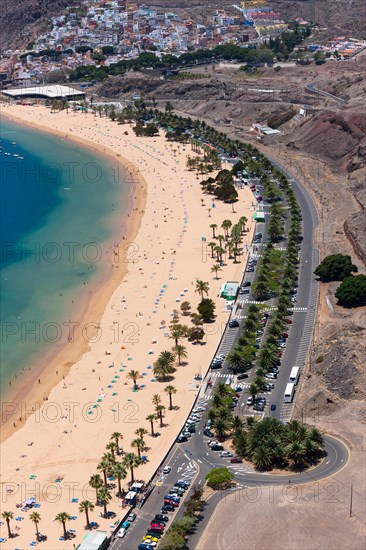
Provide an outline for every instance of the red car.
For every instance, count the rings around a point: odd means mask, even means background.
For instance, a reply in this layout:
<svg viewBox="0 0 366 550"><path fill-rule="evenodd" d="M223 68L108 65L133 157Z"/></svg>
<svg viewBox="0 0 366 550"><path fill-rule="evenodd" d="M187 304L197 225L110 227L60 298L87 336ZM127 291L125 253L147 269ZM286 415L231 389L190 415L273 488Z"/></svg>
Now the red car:
<svg viewBox="0 0 366 550"><path fill-rule="evenodd" d="M179 505L179 503L173 500L168 499L164 499L164 504L169 504L175 507L178 507Z"/></svg>
<svg viewBox="0 0 366 550"><path fill-rule="evenodd" d="M232 463L242 463L243 461L243 459L239 456L233 456L230 461Z"/></svg>
<svg viewBox="0 0 366 550"><path fill-rule="evenodd" d="M288 333L283 333L283 337L286 338L288 338Z"/></svg>
<svg viewBox="0 0 366 550"><path fill-rule="evenodd" d="M291 319L287 319L284 321L288 324L292 324L293 321Z"/></svg>
<svg viewBox="0 0 366 550"><path fill-rule="evenodd" d="M160 529L164 530L165 526L164 524L159 523L155 521L151 521L150 526L150 527L154 529L159 529L160 531Z"/></svg>

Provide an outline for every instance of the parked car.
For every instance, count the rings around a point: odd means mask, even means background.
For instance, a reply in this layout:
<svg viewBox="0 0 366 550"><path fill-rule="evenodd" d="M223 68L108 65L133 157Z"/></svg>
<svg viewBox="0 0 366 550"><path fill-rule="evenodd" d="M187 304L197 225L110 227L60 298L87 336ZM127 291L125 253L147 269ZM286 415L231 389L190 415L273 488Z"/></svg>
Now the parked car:
<svg viewBox="0 0 366 550"><path fill-rule="evenodd" d="M157 543L159 540L157 536L156 538L153 534L151 535L147 534L143 537L142 541L144 542L148 541L149 542Z"/></svg>
<svg viewBox="0 0 366 550"><path fill-rule="evenodd" d="M238 321L235 319L229 322L229 328L236 328L240 326Z"/></svg>
<svg viewBox="0 0 366 550"><path fill-rule="evenodd" d="M171 467L169 466L165 466L163 470L163 473L166 474L170 473L171 469Z"/></svg>
<svg viewBox="0 0 366 550"><path fill-rule="evenodd" d="M270 379L275 379L277 378L277 374L273 372L270 372L266 374L265 377L265 378Z"/></svg>
<svg viewBox="0 0 366 550"><path fill-rule="evenodd" d="M137 516L137 514L135 513L130 513L127 519L130 522L134 522Z"/></svg>
<svg viewBox="0 0 366 550"><path fill-rule="evenodd" d="M161 511L163 514L167 512L172 512L176 509L175 508L172 504L164 504L161 510Z"/></svg>
<svg viewBox="0 0 366 550"><path fill-rule="evenodd" d="M212 451L221 451L225 448L220 444L216 444L218 445L214 445L210 447Z"/></svg>
<svg viewBox="0 0 366 550"><path fill-rule="evenodd" d="M246 403L249 407L250 406L254 404L254 398L251 396L250 395L247 399Z"/></svg>
<svg viewBox="0 0 366 550"><path fill-rule="evenodd" d="M205 407L197 406L199 407L194 408L192 412L194 413L198 413L203 412L205 411Z"/></svg>
<svg viewBox="0 0 366 550"><path fill-rule="evenodd" d="M232 463L242 463L243 461L243 459L239 456L233 456L230 461Z"/></svg>
<svg viewBox="0 0 366 550"><path fill-rule="evenodd" d="M126 533L126 529L125 528L121 528L117 533L117 537L119 538L123 538L124 537Z"/></svg>
<svg viewBox="0 0 366 550"><path fill-rule="evenodd" d="M214 435L215 434L208 429L204 429L203 433L205 433L203 434L209 437L213 437Z"/></svg>
<svg viewBox="0 0 366 550"><path fill-rule="evenodd" d="M277 410L276 409L276 404L271 404L270 410L273 411Z"/></svg>
<svg viewBox="0 0 366 550"><path fill-rule="evenodd" d="M233 455L234 454L229 451L224 451L220 453L220 457L223 458L232 457Z"/></svg>
<svg viewBox="0 0 366 550"><path fill-rule="evenodd" d="M244 287L248 287L251 286L252 283L249 281L245 281L242 286Z"/></svg>
<svg viewBox="0 0 366 550"><path fill-rule="evenodd" d="M237 380L241 380L246 379L250 376L246 373L240 373L239 375L238 373Z"/></svg>
<svg viewBox="0 0 366 550"><path fill-rule="evenodd" d="M169 520L168 516L161 514L156 514L155 516L155 520L159 523L164 522L164 523L169 521Z"/></svg>
<svg viewBox="0 0 366 550"><path fill-rule="evenodd" d="M180 443L188 441L188 438L186 436L180 435L179 435L176 440L177 443Z"/></svg>
<svg viewBox="0 0 366 550"><path fill-rule="evenodd" d="M161 529L165 529L165 524L163 523L158 522L154 520L153 519L150 523L150 529L156 529L154 528Z"/></svg>
<svg viewBox="0 0 366 550"><path fill-rule="evenodd" d="M145 536L149 536L149 535L153 537L158 539L159 540L161 538L162 534L160 533L148 530Z"/></svg>
<svg viewBox="0 0 366 550"><path fill-rule="evenodd" d="M121 526L123 528L127 530L129 528L130 524L130 522L128 521L124 521Z"/></svg>

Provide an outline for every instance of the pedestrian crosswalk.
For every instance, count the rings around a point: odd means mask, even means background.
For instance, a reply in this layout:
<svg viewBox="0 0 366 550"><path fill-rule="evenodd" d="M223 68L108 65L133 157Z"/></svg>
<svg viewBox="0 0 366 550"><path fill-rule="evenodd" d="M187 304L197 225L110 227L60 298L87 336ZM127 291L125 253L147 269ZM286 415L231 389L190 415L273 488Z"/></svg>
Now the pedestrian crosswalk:
<svg viewBox="0 0 366 550"><path fill-rule="evenodd" d="M291 310L295 312L306 312L308 308L306 307L291 307L293 308L288 308Z"/></svg>

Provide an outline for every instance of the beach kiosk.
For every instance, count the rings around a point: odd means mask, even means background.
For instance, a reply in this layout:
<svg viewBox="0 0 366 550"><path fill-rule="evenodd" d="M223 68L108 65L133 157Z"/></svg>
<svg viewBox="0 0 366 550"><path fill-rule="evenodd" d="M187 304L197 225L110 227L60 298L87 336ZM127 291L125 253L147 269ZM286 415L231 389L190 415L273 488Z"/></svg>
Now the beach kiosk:
<svg viewBox="0 0 366 550"><path fill-rule="evenodd" d="M76 550L106 550L109 546L110 538L107 533L107 532L99 530L91 531L87 533L84 537L82 541L76 548Z"/></svg>
<svg viewBox="0 0 366 550"><path fill-rule="evenodd" d="M263 211L258 211L254 213L254 221L257 222L265 222L265 216Z"/></svg>
<svg viewBox="0 0 366 550"><path fill-rule="evenodd" d="M219 294L219 296L229 301L233 301L235 300L238 293L239 288L239 284L238 282L228 281L222 285Z"/></svg>

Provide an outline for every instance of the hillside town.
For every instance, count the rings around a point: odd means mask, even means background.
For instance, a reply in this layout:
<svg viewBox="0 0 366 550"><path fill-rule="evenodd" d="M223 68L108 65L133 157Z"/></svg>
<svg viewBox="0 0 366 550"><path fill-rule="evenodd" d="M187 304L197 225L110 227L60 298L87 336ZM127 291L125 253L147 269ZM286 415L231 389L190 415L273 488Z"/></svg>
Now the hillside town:
<svg viewBox="0 0 366 550"><path fill-rule="evenodd" d="M284 21L280 13L273 11L267 0L253 0L230 6L230 10L219 9L205 15L200 22L185 18L176 12L160 10L151 6L123 0L85 0L78 5L69 7L63 15L52 18L50 31L41 35L23 51L6 50L0 57L0 84L13 83L18 84L52 82L53 75L69 73L80 67L106 68L125 60L132 60L146 52L150 52L161 58L171 55L173 60L180 55L199 50L211 50L216 47L231 45L255 48L271 48L279 61L289 57L296 60L313 59L321 63L328 59L349 59L365 48L366 43L343 36L335 38L326 44L310 43L313 24L300 18L290 24ZM308 39L306 44L299 44L288 51L281 52L273 48L284 35L294 31L293 24Z"/></svg>

